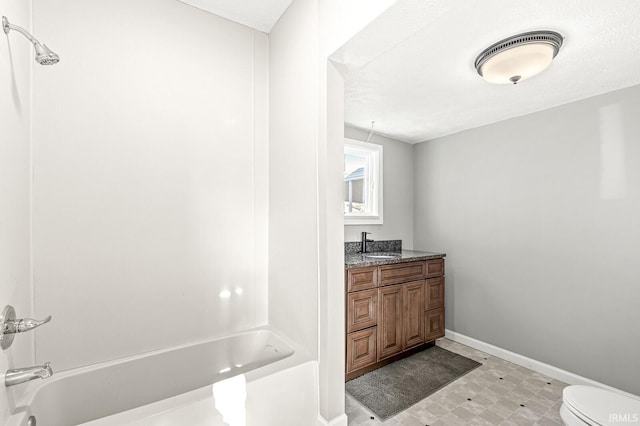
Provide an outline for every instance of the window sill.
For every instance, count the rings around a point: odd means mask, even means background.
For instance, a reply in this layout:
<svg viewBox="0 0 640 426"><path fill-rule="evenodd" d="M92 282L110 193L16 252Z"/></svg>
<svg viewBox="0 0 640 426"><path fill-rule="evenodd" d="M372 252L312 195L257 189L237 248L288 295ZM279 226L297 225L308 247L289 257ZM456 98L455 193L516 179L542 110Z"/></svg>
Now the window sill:
<svg viewBox="0 0 640 426"><path fill-rule="evenodd" d="M382 216L344 216L344 226L355 225L383 225L383 220Z"/></svg>

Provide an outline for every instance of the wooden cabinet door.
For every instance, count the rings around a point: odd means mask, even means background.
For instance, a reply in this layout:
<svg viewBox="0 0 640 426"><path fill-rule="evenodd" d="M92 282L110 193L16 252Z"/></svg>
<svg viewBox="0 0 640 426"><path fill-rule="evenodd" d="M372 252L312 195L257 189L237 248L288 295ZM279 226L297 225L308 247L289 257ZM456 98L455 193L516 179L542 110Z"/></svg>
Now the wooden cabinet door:
<svg viewBox="0 0 640 426"><path fill-rule="evenodd" d="M403 285L403 351L424 342L424 313L425 309L424 300L424 280L407 283Z"/></svg>
<svg viewBox="0 0 640 426"><path fill-rule="evenodd" d="M373 289L374 290L366 290L347 294L347 333L370 327L376 325L377 317L377 290Z"/></svg>
<svg viewBox="0 0 640 426"><path fill-rule="evenodd" d="M403 350L402 322L403 310L404 306L402 301L403 285L396 285L378 289L378 352L377 357L378 361L387 358L400 352Z"/></svg>
<svg viewBox="0 0 640 426"><path fill-rule="evenodd" d="M376 327L372 327L367 329L347 334L346 350L347 354L346 373L348 373L367 366L376 362Z"/></svg>
<svg viewBox="0 0 640 426"><path fill-rule="evenodd" d="M444 337L445 333L445 328L444 309L442 308L431 310L432 311L427 311L425 315L425 341L428 342L435 340L440 337Z"/></svg>
<svg viewBox="0 0 640 426"><path fill-rule="evenodd" d="M445 281L444 277L440 277L436 278L426 279L425 296L425 309L430 310L444 307L444 287Z"/></svg>

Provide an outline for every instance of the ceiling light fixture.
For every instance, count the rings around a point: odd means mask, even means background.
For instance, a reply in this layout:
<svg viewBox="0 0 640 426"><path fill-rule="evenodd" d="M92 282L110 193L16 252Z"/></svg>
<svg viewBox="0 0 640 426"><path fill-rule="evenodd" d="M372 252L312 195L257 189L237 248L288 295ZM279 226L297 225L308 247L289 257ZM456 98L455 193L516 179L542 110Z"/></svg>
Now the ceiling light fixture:
<svg viewBox="0 0 640 426"><path fill-rule="evenodd" d="M558 33L551 31L532 31L513 36L500 41L485 49L475 60L475 67L477 71L487 82L497 84L516 84L540 73L550 65L563 43L563 37Z"/></svg>

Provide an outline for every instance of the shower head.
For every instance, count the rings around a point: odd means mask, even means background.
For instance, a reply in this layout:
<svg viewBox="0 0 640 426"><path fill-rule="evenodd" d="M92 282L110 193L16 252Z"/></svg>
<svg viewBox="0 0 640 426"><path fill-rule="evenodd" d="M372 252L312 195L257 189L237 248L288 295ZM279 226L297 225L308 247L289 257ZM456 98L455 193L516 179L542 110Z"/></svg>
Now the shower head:
<svg viewBox="0 0 640 426"><path fill-rule="evenodd" d="M35 60L42 65L52 65L58 63L60 59L58 55L52 51L45 45L42 44L27 31L20 27L9 23L7 18L3 15L2 20L2 25L4 32L8 35L11 30L15 30L25 36L33 45L36 51Z"/></svg>
<svg viewBox="0 0 640 426"><path fill-rule="evenodd" d="M41 45L40 43L34 44L36 52L35 60L42 65L52 65L58 63L60 59L58 55L49 49L46 45Z"/></svg>

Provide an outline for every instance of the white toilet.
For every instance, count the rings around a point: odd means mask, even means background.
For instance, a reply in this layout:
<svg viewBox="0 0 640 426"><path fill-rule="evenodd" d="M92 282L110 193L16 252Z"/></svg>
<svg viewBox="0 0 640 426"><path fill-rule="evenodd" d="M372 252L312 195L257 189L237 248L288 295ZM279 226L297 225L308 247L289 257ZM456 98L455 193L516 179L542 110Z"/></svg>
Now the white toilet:
<svg viewBox="0 0 640 426"><path fill-rule="evenodd" d="M590 425L599 426L640 424L640 400L611 391L590 386L573 385L566 387L563 391L563 403L560 409L561 418L567 426L581 426Z"/></svg>

